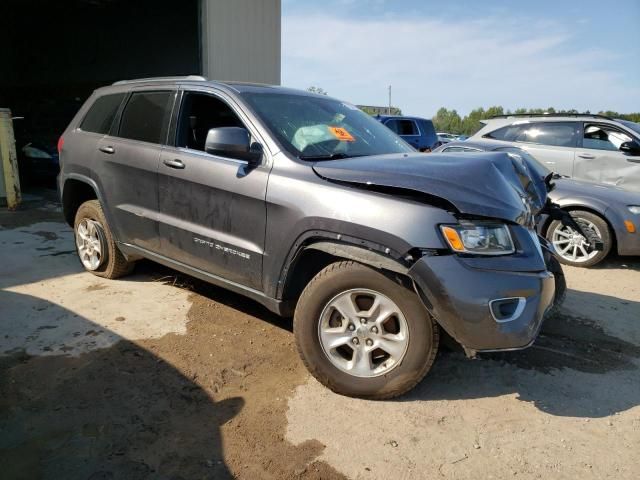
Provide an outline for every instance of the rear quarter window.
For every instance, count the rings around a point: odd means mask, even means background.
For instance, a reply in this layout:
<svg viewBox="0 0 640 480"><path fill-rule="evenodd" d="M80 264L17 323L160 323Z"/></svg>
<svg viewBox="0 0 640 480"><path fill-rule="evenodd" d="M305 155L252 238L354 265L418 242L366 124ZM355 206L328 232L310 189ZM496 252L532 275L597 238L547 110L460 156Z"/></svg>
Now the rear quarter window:
<svg viewBox="0 0 640 480"><path fill-rule="evenodd" d="M165 143L168 124L170 116L171 102L174 92L168 91L158 91L150 92L146 91L132 94L123 112L118 135L123 138L159 144Z"/></svg>
<svg viewBox="0 0 640 480"><path fill-rule="evenodd" d="M101 134L107 134L110 130L119 107L127 94L123 93L118 94L105 95L96 99L86 114L80 125L80 129L87 132L91 132Z"/></svg>

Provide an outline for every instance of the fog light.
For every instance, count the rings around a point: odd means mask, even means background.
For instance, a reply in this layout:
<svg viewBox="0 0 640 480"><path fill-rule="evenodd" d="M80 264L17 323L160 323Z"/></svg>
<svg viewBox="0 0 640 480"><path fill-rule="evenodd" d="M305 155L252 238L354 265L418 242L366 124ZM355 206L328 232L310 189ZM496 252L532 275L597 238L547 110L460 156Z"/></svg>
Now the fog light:
<svg viewBox="0 0 640 480"><path fill-rule="evenodd" d="M490 311L495 321L499 323L506 323L517 319L522 313L526 304L526 299L523 297L512 297L510 298L505 298L493 300L489 302Z"/></svg>

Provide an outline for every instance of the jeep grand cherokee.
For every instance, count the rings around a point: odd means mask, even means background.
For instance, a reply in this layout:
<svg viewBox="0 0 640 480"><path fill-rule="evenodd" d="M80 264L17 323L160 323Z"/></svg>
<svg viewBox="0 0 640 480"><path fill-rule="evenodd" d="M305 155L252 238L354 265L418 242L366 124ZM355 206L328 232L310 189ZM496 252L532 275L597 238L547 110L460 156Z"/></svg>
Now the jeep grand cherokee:
<svg viewBox="0 0 640 480"><path fill-rule="evenodd" d="M77 252L85 269L107 279L130 273L136 260L144 257L242 294L285 316L294 316L294 334L303 363L320 382L338 393L369 398L388 398L406 392L424 377L435 359L442 328L468 352L522 349L532 343L554 298L555 268L548 244L534 233L535 217L546 203L546 186L541 175L523 158L506 153L482 153L453 161L445 154L426 156L417 152L391 130L348 103L324 96L273 86L215 82L191 77L122 81L94 92L59 139L61 170L59 180L65 218L74 227Z"/></svg>

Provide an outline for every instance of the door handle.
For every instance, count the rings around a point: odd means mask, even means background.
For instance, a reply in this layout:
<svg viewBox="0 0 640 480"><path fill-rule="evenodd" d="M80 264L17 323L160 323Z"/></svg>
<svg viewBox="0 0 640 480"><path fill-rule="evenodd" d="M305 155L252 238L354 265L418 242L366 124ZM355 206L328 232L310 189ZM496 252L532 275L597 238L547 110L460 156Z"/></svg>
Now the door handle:
<svg viewBox="0 0 640 480"><path fill-rule="evenodd" d="M113 154L115 153L115 149L111 146L103 146L99 148L100 151L107 154Z"/></svg>
<svg viewBox="0 0 640 480"><path fill-rule="evenodd" d="M627 161L633 163L640 163L640 158L627 158Z"/></svg>
<svg viewBox="0 0 640 480"><path fill-rule="evenodd" d="M580 153L582 154L578 154L577 156L584 159L594 159L596 155L588 154Z"/></svg>
<svg viewBox="0 0 640 480"><path fill-rule="evenodd" d="M169 167L176 169L184 169L185 165L181 160L177 159L172 160L166 159L162 162Z"/></svg>

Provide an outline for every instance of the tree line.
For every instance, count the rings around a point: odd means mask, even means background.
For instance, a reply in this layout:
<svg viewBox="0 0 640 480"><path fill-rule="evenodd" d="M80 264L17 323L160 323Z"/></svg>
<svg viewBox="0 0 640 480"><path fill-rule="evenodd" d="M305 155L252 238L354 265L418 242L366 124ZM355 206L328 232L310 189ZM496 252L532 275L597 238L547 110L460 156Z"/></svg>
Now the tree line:
<svg viewBox="0 0 640 480"><path fill-rule="evenodd" d="M533 109L519 108L513 111L509 110L505 110L500 106L493 106L486 109L482 108L478 108L471 111L468 115L461 117L455 109L449 110L443 107L438 110L436 114L432 119L437 132L446 132L463 135L471 135L478 131L482 126L480 120L491 118L496 115L515 114L569 113L583 113L574 109L568 110L557 110L552 107L546 109L538 108ZM602 111L597 114L605 115L613 118L627 120L635 122L640 122L640 113L623 114L612 111Z"/></svg>

